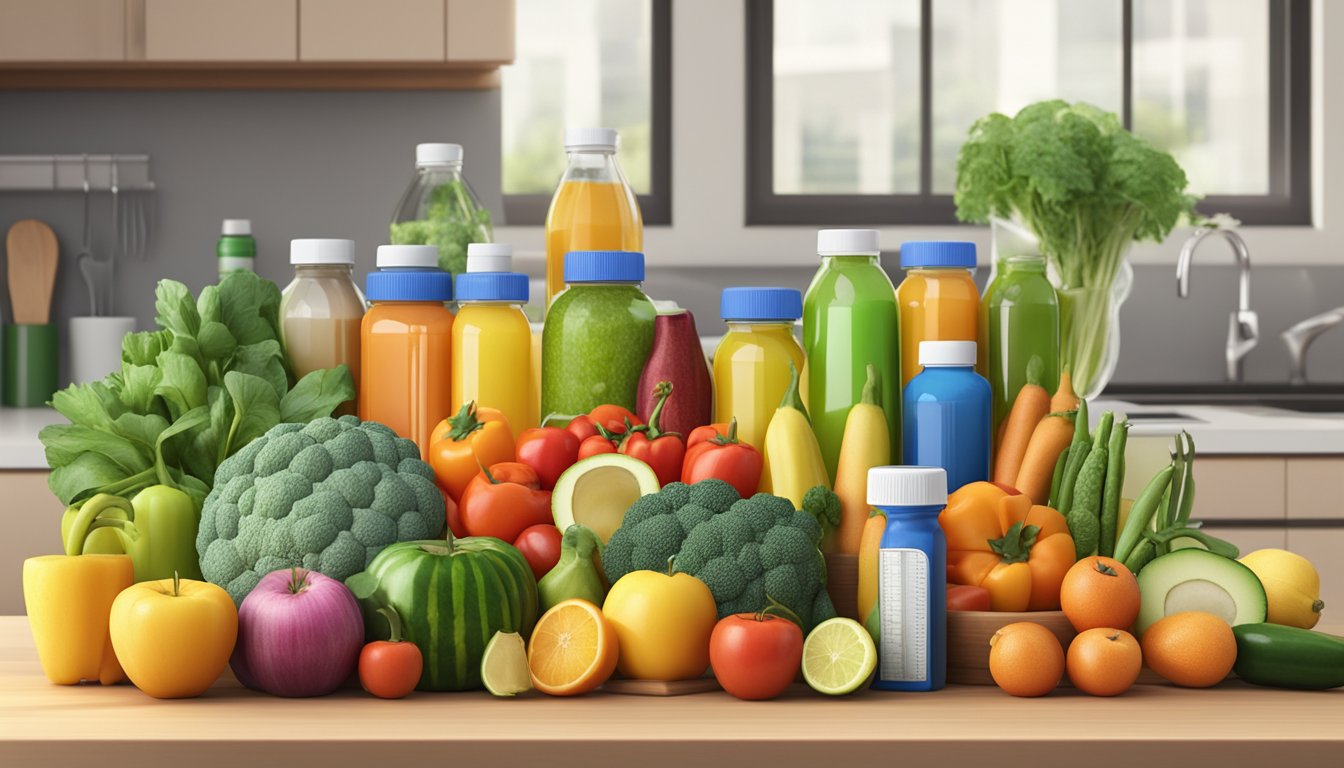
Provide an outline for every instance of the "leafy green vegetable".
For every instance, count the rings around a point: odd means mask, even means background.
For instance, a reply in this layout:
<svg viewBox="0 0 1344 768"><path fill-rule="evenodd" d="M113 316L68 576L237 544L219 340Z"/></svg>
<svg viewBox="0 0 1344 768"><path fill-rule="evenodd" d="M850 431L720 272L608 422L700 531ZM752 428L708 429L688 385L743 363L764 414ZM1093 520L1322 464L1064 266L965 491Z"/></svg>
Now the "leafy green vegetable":
<svg viewBox="0 0 1344 768"><path fill-rule="evenodd" d="M423 244L436 245L439 249L439 268L454 274L466 271L466 247L473 242L488 242L492 237L491 212L475 203L467 187L460 180L437 185L426 199L423 219L392 223L390 227L390 241L394 244Z"/></svg>
<svg viewBox="0 0 1344 768"><path fill-rule="evenodd" d="M161 330L128 334L122 342L122 369L100 381L71 386L54 394L51 404L71 423L48 426L40 434L52 471L48 487L68 506L102 492L127 496L158 483L179 486L200 505L209 491L217 465L284 419L305 422L326 415L354 395L354 385L346 366L311 372L292 387L279 335L279 291L273 283L243 271L205 288L197 300L181 282L162 280L156 290L156 321Z"/></svg>

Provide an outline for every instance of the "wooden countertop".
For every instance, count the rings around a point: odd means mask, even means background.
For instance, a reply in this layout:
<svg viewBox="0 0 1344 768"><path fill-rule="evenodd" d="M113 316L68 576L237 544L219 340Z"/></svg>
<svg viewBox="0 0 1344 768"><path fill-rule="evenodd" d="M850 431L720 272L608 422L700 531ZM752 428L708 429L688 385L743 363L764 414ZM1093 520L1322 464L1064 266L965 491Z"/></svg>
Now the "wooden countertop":
<svg viewBox="0 0 1344 768"><path fill-rule="evenodd" d="M710 765L746 760L751 766L814 765L842 758L847 764L1045 766L1128 765L1236 766L1338 764L1344 745L1344 691L1291 692L1229 682L1209 691L1142 685L1115 699L1097 699L1066 688L1039 700L1014 699L991 687L954 687L932 694L863 693L830 700L799 686L779 701L742 703L721 692L665 698L595 694L574 699L556 699L533 693L514 699L496 699L486 694L415 694L402 701L381 701L354 690L308 700L279 699L245 690L229 677L198 700L156 701L130 686L52 686L42 676L24 617L0 617L0 766L130 766L185 765L195 768L277 765L368 766L421 759L429 766L480 760L494 766Z"/></svg>

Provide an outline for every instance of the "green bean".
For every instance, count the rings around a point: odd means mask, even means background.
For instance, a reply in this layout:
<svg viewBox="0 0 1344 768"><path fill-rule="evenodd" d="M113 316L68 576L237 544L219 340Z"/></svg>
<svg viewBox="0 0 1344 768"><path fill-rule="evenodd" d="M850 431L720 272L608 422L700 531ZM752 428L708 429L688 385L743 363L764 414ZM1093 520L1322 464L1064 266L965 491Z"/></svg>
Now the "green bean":
<svg viewBox="0 0 1344 768"><path fill-rule="evenodd" d="M1173 540L1179 538L1187 538L1197 541L1209 551L1220 556L1235 560L1239 555L1239 548L1230 542L1206 533L1198 528L1188 527L1177 527L1154 533L1149 534L1148 538L1158 544L1168 544Z"/></svg>
<svg viewBox="0 0 1344 768"><path fill-rule="evenodd" d="M1125 562L1133 549L1138 544L1144 530L1148 528L1156 510L1170 486L1173 468L1169 465L1158 472L1147 484L1132 507L1123 529L1117 541L1115 549L1115 559Z"/></svg>
<svg viewBox="0 0 1344 768"><path fill-rule="evenodd" d="M1050 491L1047 504L1053 508L1057 509L1061 483L1067 461L1070 452L1068 447L1059 454L1052 476Z"/></svg>
<svg viewBox="0 0 1344 768"><path fill-rule="evenodd" d="M1195 453L1195 447L1193 437L1185 432L1181 432L1186 441L1185 464L1185 472L1180 500L1176 508L1176 524L1182 526L1188 523L1193 507L1195 488L1195 482L1193 472Z"/></svg>
<svg viewBox="0 0 1344 768"><path fill-rule="evenodd" d="M1151 538L1145 535L1122 562L1130 572L1137 575L1142 569L1156 557L1156 546Z"/></svg>
<svg viewBox="0 0 1344 768"><path fill-rule="evenodd" d="M1108 447L1109 464L1105 475L1101 511L1100 540L1098 546L1098 553L1103 556L1113 556L1115 548L1119 511L1120 497L1122 490L1125 471L1125 453L1129 423L1125 421L1115 425L1111 435Z"/></svg>
<svg viewBox="0 0 1344 768"><path fill-rule="evenodd" d="M1057 510L1066 515L1071 506L1077 476L1091 448L1090 437L1088 431L1088 417L1086 400L1080 400L1075 421L1075 430L1073 440L1067 450L1068 458L1061 481Z"/></svg>

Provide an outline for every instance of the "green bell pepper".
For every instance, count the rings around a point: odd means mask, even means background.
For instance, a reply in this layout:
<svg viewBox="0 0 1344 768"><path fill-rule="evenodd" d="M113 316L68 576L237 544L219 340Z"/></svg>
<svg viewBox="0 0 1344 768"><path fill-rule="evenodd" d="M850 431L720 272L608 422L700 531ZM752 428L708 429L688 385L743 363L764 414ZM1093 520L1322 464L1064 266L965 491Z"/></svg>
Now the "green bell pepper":
<svg viewBox="0 0 1344 768"><path fill-rule="evenodd" d="M68 556L89 553L88 546L100 531L111 531L132 561L135 582L172 578L176 572L181 578L202 579L195 544L199 519L195 504L186 493L166 485L154 485L141 491L130 501L118 496L101 493L84 502L72 519L65 535L65 551Z"/></svg>
<svg viewBox="0 0 1344 768"><path fill-rule="evenodd" d="M85 539L82 554L125 554L125 549L113 528L98 528L91 531ZM83 504L75 504L67 508L63 514L61 521L60 533L63 546L69 535L71 526L74 524ZM103 514L107 517L119 517L124 520L126 516L117 506L107 509Z"/></svg>

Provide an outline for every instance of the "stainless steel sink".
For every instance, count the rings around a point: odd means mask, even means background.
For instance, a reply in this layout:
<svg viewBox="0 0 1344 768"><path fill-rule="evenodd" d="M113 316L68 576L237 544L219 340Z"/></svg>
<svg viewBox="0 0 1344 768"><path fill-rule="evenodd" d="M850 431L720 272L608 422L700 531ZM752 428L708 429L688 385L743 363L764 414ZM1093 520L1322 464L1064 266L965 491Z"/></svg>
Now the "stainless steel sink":
<svg viewBox="0 0 1344 768"><path fill-rule="evenodd" d="M1174 405L1260 406L1306 413L1344 413L1344 385L1308 385L1296 386L1243 384L1237 385L1185 385L1116 385L1105 390L1104 397L1144 405Z"/></svg>

